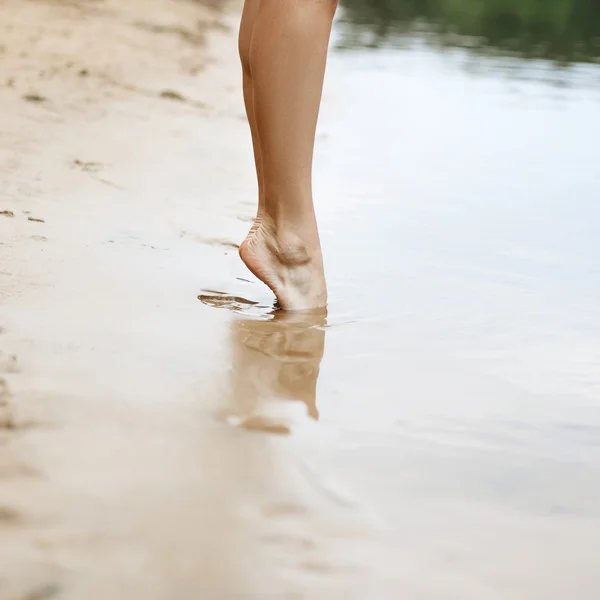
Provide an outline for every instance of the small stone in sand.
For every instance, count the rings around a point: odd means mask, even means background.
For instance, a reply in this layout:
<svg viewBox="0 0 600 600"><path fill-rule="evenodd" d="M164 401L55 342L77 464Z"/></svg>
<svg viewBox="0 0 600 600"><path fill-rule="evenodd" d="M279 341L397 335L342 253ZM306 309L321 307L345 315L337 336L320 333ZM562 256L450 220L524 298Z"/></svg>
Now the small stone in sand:
<svg viewBox="0 0 600 600"><path fill-rule="evenodd" d="M37 94L25 94L27 95L23 95L23 99L29 102L36 103L42 103L48 100L47 99L47 98Z"/></svg>
<svg viewBox="0 0 600 600"><path fill-rule="evenodd" d="M181 94L178 92L171 90L165 90L160 93L160 97L167 99L174 100L182 102L186 102L187 101L185 97Z"/></svg>
<svg viewBox="0 0 600 600"><path fill-rule="evenodd" d="M1 212L0 210L0 215L3 216L7 217L11 217L11 218L15 216L13 211L7 210L2 210Z"/></svg>
<svg viewBox="0 0 600 600"><path fill-rule="evenodd" d="M79 159L73 160L73 164L77 167L86 172L96 172L100 171L102 167L102 163L91 161L83 161Z"/></svg>

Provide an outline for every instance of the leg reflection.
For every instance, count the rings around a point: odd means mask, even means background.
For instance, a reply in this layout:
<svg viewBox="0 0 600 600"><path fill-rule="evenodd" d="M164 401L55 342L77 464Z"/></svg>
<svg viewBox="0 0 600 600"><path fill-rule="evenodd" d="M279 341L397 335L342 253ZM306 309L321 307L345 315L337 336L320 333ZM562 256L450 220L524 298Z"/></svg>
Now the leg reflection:
<svg viewBox="0 0 600 600"><path fill-rule="evenodd" d="M290 433L290 424L285 415L292 402L301 402L306 408L306 412L312 419L318 419L318 411L316 403L316 386L324 350L325 330L325 314L277 311L271 320L239 319L232 323L231 337L233 354L232 359L230 413L226 416L230 422L242 427L280 433Z"/></svg>

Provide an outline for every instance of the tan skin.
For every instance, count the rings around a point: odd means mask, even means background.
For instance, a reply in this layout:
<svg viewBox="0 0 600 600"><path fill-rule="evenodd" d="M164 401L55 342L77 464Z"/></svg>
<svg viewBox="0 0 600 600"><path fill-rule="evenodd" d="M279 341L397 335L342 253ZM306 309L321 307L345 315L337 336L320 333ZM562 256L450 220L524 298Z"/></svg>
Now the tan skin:
<svg viewBox="0 0 600 600"><path fill-rule="evenodd" d="M326 307L327 295L320 242L312 197L312 167L316 128L323 86L328 46L337 0L245 0L239 36L239 48L243 71L244 99L252 136L259 194L257 219L240 248L240 256L249 269L274 292L281 308L288 310L310 310Z"/></svg>

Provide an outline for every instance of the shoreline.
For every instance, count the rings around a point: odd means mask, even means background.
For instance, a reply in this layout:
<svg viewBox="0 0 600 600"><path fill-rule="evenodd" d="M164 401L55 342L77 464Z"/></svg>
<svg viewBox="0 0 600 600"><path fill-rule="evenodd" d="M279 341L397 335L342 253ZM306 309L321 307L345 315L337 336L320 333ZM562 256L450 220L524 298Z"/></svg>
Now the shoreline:
<svg viewBox="0 0 600 600"><path fill-rule="evenodd" d="M224 445L223 433L215 433L213 404L199 388L212 362L197 366L198 336L228 326L217 313L201 314L196 297L205 281L218 283L222 277L210 266L241 234L247 224L233 217L252 217L252 204L241 205L235 193L223 187L225 155L243 179L248 148L237 74L236 10L219 11L200 2L82 2L9 2L0 7L5 82L0 92L4 109L0 119L3 191L0 203L1 263L0 314L0 486L2 490L0 505L0 598L170 598L191 589L195 594L241 586L243 577L232 583L223 569L235 569L235 556L227 558L231 532L217 492L206 494L206 480L216 468L204 444ZM193 531L213 532L210 546L189 534ZM240 151L231 153L229 144L238 136ZM220 190L230 193L224 209ZM195 552L193 564L183 558Z"/></svg>
<svg viewBox="0 0 600 600"><path fill-rule="evenodd" d="M49 79L30 76L1 91L6 110L0 117L2 173L7 191L0 206L15 216L0 215L0 370L5 384L0 402L0 599L170 600L175 598L268 598L276 589L279 597L364 598L379 568L364 554L377 549L378 534L368 519L311 471L307 463L323 435L312 428L316 379L324 333L279 323L271 330L253 329L254 319L202 304L197 297L210 289L258 301L258 308L273 306L269 290L250 278L236 251L255 213L255 182L250 135L244 114L236 38L239 10L216 13L197 2L154 0L153 27L139 27L137 12L150 15L147 5L77 2L61 5L41 1L23 5L15 1L0 8L1 23L19 18L39 36L38 56L12 49L14 73L47 55ZM272 403L282 377L299 376L278 354L281 343L292 352L306 342L317 354L306 366L316 375L299 402ZM280 435L290 430L252 417L275 408L276 416L308 429L309 435ZM115 37L109 53L91 64L93 42L102 45L108 31ZM270 356L249 351L245 326L260 344L274 345ZM189 41L189 26L199 20L207 24L205 42ZM58 37L65 46L61 55L46 52Z"/></svg>

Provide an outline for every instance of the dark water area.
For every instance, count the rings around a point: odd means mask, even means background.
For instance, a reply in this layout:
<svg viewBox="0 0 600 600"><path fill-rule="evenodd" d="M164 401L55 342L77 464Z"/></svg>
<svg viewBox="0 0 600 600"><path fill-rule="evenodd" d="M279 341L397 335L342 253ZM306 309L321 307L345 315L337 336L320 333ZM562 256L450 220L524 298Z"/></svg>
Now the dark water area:
<svg viewBox="0 0 600 600"><path fill-rule="evenodd" d="M600 2L594 0L343 0L343 33L339 42L341 47L365 46L378 47L403 43L416 33L423 34L429 43L442 47L464 47L476 53L526 58L549 59L563 66L576 62L600 62Z"/></svg>

